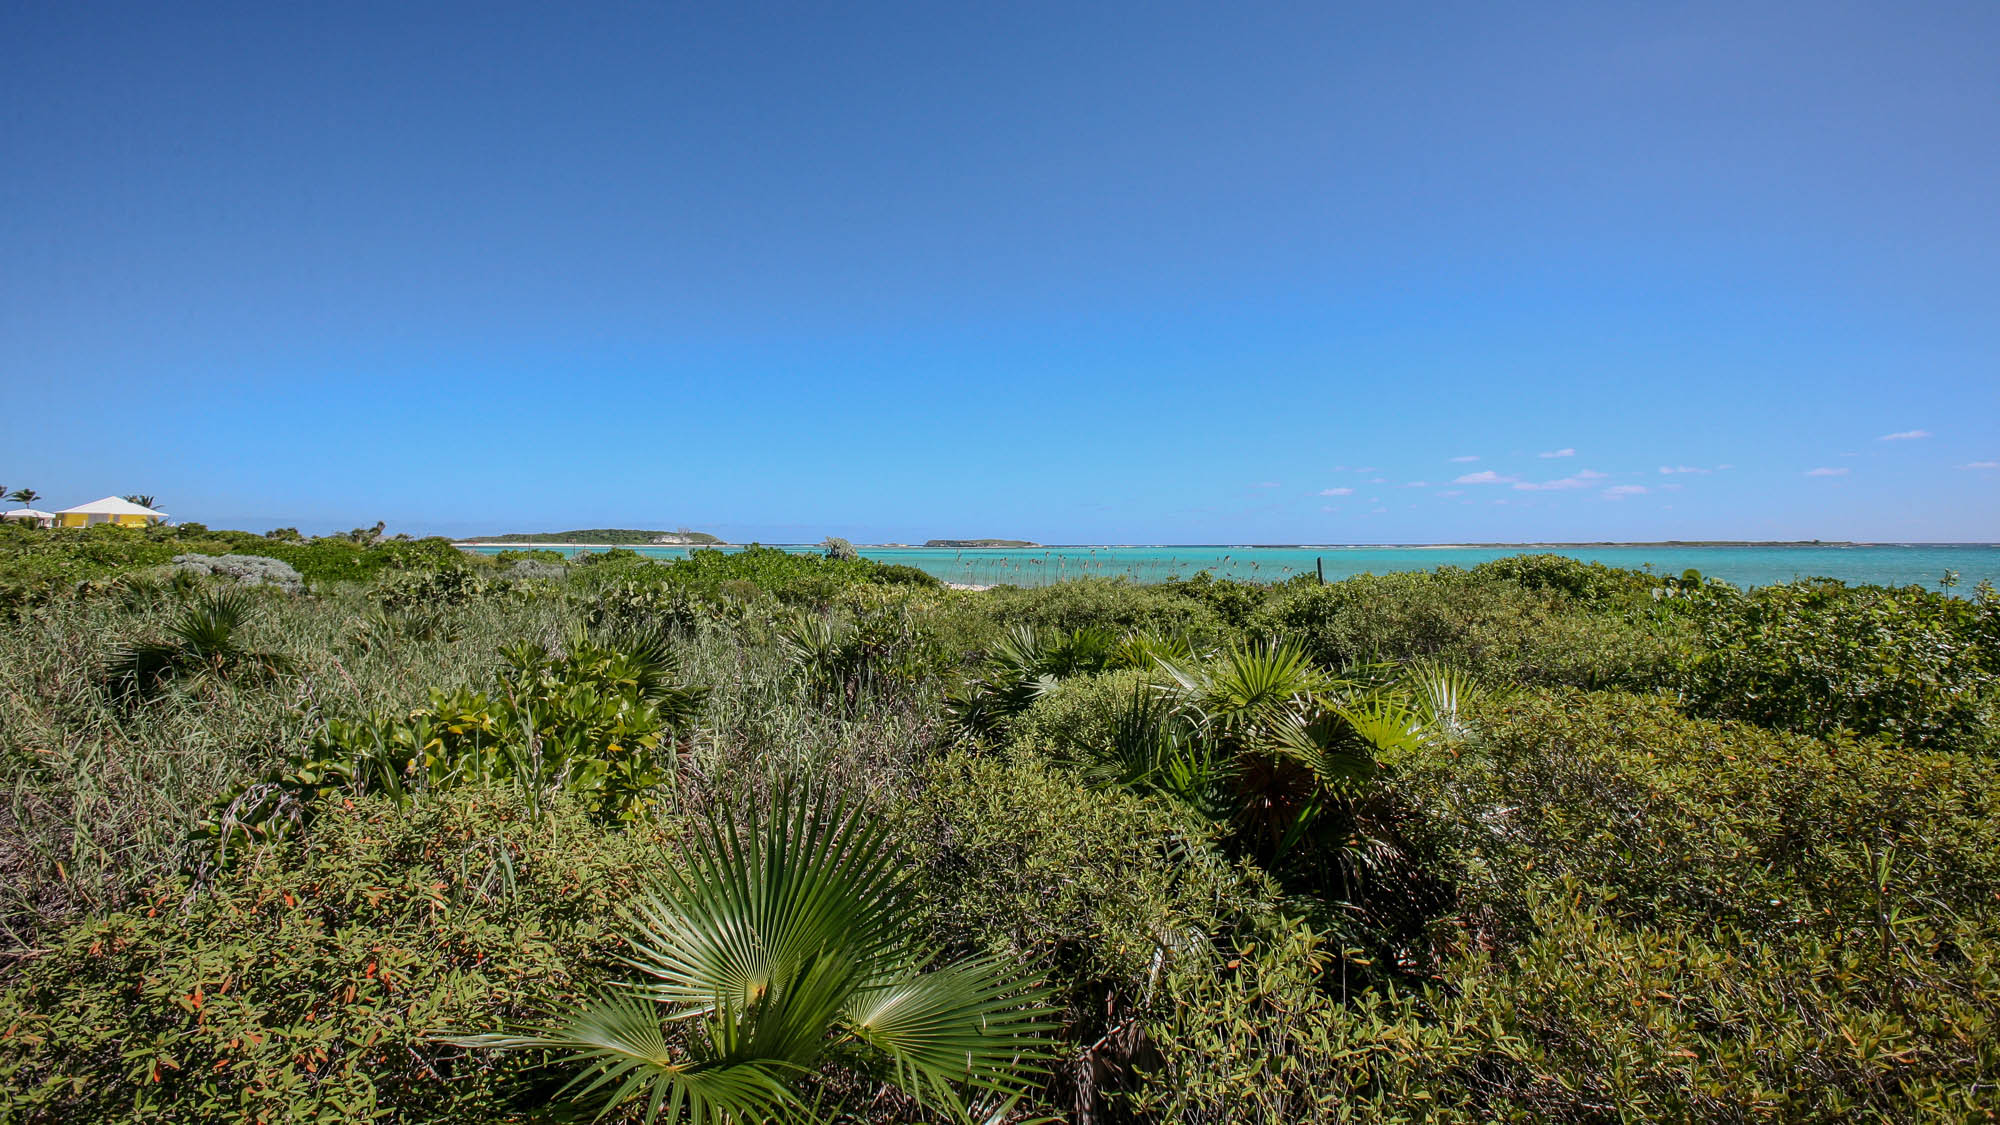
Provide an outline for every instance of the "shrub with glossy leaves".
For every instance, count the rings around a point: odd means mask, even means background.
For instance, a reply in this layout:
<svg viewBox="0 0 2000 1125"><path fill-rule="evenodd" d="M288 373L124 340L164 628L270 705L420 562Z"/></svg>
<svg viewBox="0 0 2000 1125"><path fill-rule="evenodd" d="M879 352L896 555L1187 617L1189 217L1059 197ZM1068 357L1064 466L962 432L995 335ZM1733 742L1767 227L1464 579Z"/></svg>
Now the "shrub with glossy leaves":
<svg viewBox="0 0 2000 1125"><path fill-rule="evenodd" d="M1547 683L1581 687L1651 687L1667 678L1675 644L1671 631L1658 624L1649 609L1607 611L1579 604L1557 590L1530 588L1498 573L1480 574L1444 567L1434 572L1359 576L1326 585L1289 584L1253 620L1254 630L1294 637L1321 663L1333 669L1359 663L1435 659L1499 682Z"/></svg>
<svg viewBox="0 0 2000 1125"><path fill-rule="evenodd" d="M1700 647L1681 667L1675 681L1696 713L1812 733L1845 729L1863 733L1885 733L1909 744L1991 752L2000 748L2000 601L1986 588L1970 601L1912 587L1850 587L1830 579L1761 587L1743 594L1721 586L1703 587L1690 601L1690 619Z"/></svg>
<svg viewBox="0 0 2000 1125"><path fill-rule="evenodd" d="M674 736L693 724L708 689L681 681L678 654L669 641L654 635L601 643L578 630L558 654L531 642L503 650L506 666L494 691L431 689L429 704L402 718L374 714L355 722L332 721L301 758L224 795L194 833L204 845L201 866L224 865L255 844L285 838L331 802L350 795L381 794L406 802L415 794L468 786L510 785L530 808L563 794L583 798L604 821L634 820L648 808L674 769Z"/></svg>
<svg viewBox="0 0 2000 1125"><path fill-rule="evenodd" d="M374 797L333 804L304 837L258 855L198 895L176 883L155 887L133 906L75 927L51 948L16 965L0 1003L0 1119L23 1123L202 1121L390 1121L458 1123L514 1119L546 1096L492 1063L434 1036L528 1014L528 998L572 995L611 940L606 928L636 873L657 868L661 851L651 836L603 832L583 809L563 801L532 816L506 792L467 789L407 808Z"/></svg>

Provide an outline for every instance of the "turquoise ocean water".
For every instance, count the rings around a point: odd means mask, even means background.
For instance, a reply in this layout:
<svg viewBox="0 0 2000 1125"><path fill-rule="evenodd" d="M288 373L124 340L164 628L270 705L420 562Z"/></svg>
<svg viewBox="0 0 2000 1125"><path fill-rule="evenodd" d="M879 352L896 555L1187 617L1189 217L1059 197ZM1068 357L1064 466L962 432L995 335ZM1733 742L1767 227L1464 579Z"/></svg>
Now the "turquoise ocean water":
<svg viewBox="0 0 2000 1125"><path fill-rule="evenodd" d="M1125 577L1138 582L1159 582L1207 571L1219 577L1262 582L1279 581L1322 565L1329 581L1358 574L1469 566L1518 553L1555 553L1616 566L1677 575L1689 568L1743 587L1815 576L1833 577L1854 584L1935 586L1947 571L1957 571L1963 595L1983 579L2000 586L2000 545L1916 545L1736 547L1630 546L1565 548L1150 546L1030 548L1026 549L860 548L863 557L912 566L948 581L972 584L1040 585L1086 576ZM688 548L638 547L639 554L661 558L685 557ZM817 552L818 546L786 546L786 551ZM466 548L491 554L515 546Z"/></svg>

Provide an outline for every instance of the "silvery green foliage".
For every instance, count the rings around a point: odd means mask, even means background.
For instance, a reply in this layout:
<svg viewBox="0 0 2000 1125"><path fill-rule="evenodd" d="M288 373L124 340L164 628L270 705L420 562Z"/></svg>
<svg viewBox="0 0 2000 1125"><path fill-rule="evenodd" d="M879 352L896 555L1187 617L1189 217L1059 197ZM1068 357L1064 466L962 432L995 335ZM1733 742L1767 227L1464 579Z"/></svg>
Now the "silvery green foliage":
<svg viewBox="0 0 2000 1125"><path fill-rule="evenodd" d="M297 570L281 560L261 556L234 554L215 556L188 554L173 558L173 568L178 571L231 579L243 586L274 585L288 593L297 593L303 588L303 578Z"/></svg>
<svg viewBox="0 0 2000 1125"><path fill-rule="evenodd" d="M568 568L564 564L544 562L537 560L519 560L504 572L506 578L525 580L561 580L567 576Z"/></svg>

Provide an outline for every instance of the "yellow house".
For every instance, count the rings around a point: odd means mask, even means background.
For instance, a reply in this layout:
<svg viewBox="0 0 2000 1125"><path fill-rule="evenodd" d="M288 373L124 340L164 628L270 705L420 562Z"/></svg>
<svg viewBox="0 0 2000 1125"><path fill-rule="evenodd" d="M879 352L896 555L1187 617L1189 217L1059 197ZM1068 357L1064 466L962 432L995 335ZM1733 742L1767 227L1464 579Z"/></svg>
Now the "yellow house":
<svg viewBox="0 0 2000 1125"><path fill-rule="evenodd" d="M55 513L62 527L81 527L107 523L128 527L142 527L161 522L167 519L167 515L117 497L107 497L97 501L65 509Z"/></svg>

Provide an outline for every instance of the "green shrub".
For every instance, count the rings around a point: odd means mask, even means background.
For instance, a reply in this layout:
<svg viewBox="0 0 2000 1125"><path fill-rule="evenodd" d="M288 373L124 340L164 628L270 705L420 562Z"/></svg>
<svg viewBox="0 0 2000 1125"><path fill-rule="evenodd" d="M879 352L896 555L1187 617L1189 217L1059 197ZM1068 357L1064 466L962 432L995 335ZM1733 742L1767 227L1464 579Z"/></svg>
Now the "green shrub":
<svg viewBox="0 0 2000 1125"><path fill-rule="evenodd" d="M1358 576L1327 585L1287 584L1252 621L1252 630L1295 636L1319 662L1333 668L1379 661L1405 662L1429 657L1481 675L1489 680L1557 684L1581 687L1649 687L1665 681L1673 643L1645 612L1597 612L1571 605L1564 594L1547 589L1529 589L1506 577L1478 576L1452 567L1432 572Z"/></svg>
<svg viewBox="0 0 2000 1125"><path fill-rule="evenodd" d="M564 552L548 549L523 548L501 550L488 557L496 564L502 566L520 562L535 562L566 566L569 558Z"/></svg>
<svg viewBox="0 0 2000 1125"><path fill-rule="evenodd" d="M675 587L697 596L718 600L724 587L745 582L787 604L823 608L831 604L844 589L871 584L894 584L936 587L941 584L929 576L903 567L890 567L860 558L837 558L752 545L742 551L694 550L687 557L663 563L648 562L629 552L630 558L606 560L614 551L593 559L588 581L618 582Z"/></svg>
<svg viewBox="0 0 2000 1125"><path fill-rule="evenodd" d="M391 611L446 608L460 605L487 592L487 584L467 569L396 572L380 581L372 590L372 595L384 609Z"/></svg>
<svg viewBox="0 0 2000 1125"><path fill-rule="evenodd" d="M1110 747L1119 720L1137 692L1145 691L1154 674L1140 669L1127 669L1065 680L1037 699L1008 729L1014 747L1065 762L1082 762Z"/></svg>
<svg viewBox="0 0 2000 1125"><path fill-rule="evenodd" d="M464 568L466 556L446 539L435 538L368 545L335 538L294 541L235 531L210 530L198 524L125 528L107 524L78 529L24 529L10 523L0 529L0 605L45 599L83 581L166 564L178 555L250 555L275 559L293 568L313 586L345 581L370 581L385 570L420 570Z"/></svg>
<svg viewBox="0 0 2000 1125"><path fill-rule="evenodd" d="M1203 603L1221 622L1234 629L1243 629L1270 597L1273 588L1246 582L1215 578L1204 570L1190 579L1170 581L1159 585L1162 592Z"/></svg>
<svg viewBox="0 0 2000 1125"><path fill-rule="evenodd" d="M1844 728L1863 733L1884 733L1916 745L1992 752L2000 735L2000 603L1988 590L1972 601L1911 588L1852 587L1823 579L1758 588L1745 594L1711 584L1690 599L1692 628L1699 646L1697 654L1682 664L1676 681L1694 712L1816 734Z"/></svg>
<svg viewBox="0 0 2000 1125"><path fill-rule="evenodd" d="M843 597L844 611L823 613L797 612L777 628L778 642L814 704L848 716L855 713L866 700L906 699L945 670L945 657L924 613L908 599L860 596Z"/></svg>
<svg viewBox="0 0 2000 1125"><path fill-rule="evenodd" d="M651 837L607 833L577 807L560 803L541 817L529 816L507 793L465 790L404 809L375 798L333 805L304 838L261 854L198 895L175 883L155 887L132 907L74 927L53 948L20 964L0 999L0 1119L16 1122L347 1121L463 1122L514 1119L544 1095L508 1077L516 1068L444 1044L434 1035L527 1016L526 995L571 996L594 979L578 972L605 953L614 907L662 854Z"/></svg>
<svg viewBox="0 0 2000 1125"><path fill-rule="evenodd" d="M224 865L256 843L285 838L338 796L367 793L408 800L416 794L473 785L511 785L529 807L563 794L581 796L605 822L636 819L654 803L657 788L673 774L675 735L685 731L699 712L708 689L681 683L678 653L660 637L642 637L609 646L575 631L559 655L533 642L512 646L502 652L507 666L494 692L431 689L429 704L402 719L376 714L355 722L332 721L302 757L225 795L194 833L209 849L202 862Z"/></svg>
<svg viewBox="0 0 2000 1125"><path fill-rule="evenodd" d="M785 786L761 814L754 800L734 800L693 834L681 869L656 878L627 910L624 964L652 981L618 983L580 1004L560 1005L556 1019L516 1032L483 1033L458 1042L585 1064L563 1093L564 1109L607 1116L644 1105L649 1123L664 1105L670 1125L681 1122L683 1104L693 1125L820 1120L836 1115L842 1091L874 1110L901 1098L966 1122L1000 1117L1035 1085L1057 1052L1042 983L1004 959L977 954L941 964L912 919L907 866L882 818L825 792Z"/></svg>
<svg viewBox="0 0 2000 1125"><path fill-rule="evenodd" d="M697 627L699 623L714 616L715 608L691 595L680 587L627 581L599 586L584 596L583 617L591 627L612 626L689 630Z"/></svg>
<svg viewBox="0 0 2000 1125"><path fill-rule="evenodd" d="M1520 554L1490 561L1473 567L1469 573L1474 579L1511 582L1527 590L1551 591L1577 603L1596 606L1620 606L1636 604L1649 599L1652 589L1661 585L1661 580L1644 571L1611 567L1558 554Z"/></svg>
<svg viewBox="0 0 2000 1125"><path fill-rule="evenodd" d="M622 547L612 547L604 550L585 550L577 552L570 560L573 565L592 568L605 567L615 568L636 565L649 565L643 556L631 549Z"/></svg>
<svg viewBox="0 0 2000 1125"><path fill-rule="evenodd" d="M1167 1009L1147 1024L1161 1057L1127 1101L1141 1119L1175 1125L1288 1125L1295 1122L1466 1122L1508 1119L1508 1106L1484 1100L1481 1069L1494 1052L1475 1005L1456 1005L1425 993L1343 988L1352 955L1300 922L1277 918L1204 958L1182 960L1166 978Z"/></svg>
<svg viewBox="0 0 2000 1125"><path fill-rule="evenodd" d="M1164 963L1202 945L1264 892L1213 852L1211 829L1172 805L1116 790L1091 791L1061 767L1026 755L998 759L954 751L925 768L922 787L905 811L904 837L924 868L922 885L934 922L956 947L982 948L1015 956L1071 984L1073 1002L1094 998L1100 1012L1107 987L1129 1004L1150 996Z"/></svg>
<svg viewBox="0 0 2000 1125"><path fill-rule="evenodd" d="M2000 767L1982 760L1842 736L1826 740L1683 717L1666 699L1618 693L1517 695L1482 711L1480 750L1430 767L1409 782L1428 808L1452 808L1480 874L1468 886L1494 888L1489 908L1520 902L1527 883L1566 874L1619 892L1618 916L1632 922L1722 923L1773 936L1846 925L1874 910L1874 899L1855 872L1862 851L1895 849L1898 865L1937 907L1956 913L1992 911L2000 893Z"/></svg>
<svg viewBox="0 0 2000 1125"><path fill-rule="evenodd" d="M1896 1120L1967 1119L1976 1085L1995 1076L1994 1013L2000 1006L2000 767L1986 760L1850 739L1822 740L1682 717L1665 700L1616 694L1555 693L1511 698L1482 714L1479 748L1407 771L1399 783L1454 869L1466 948L1496 949L1493 961L1462 960L1458 991L1484 997L1476 1022L1499 1018L1509 1065L1488 1075L1496 1096L1556 1119L1589 1119L1591 1105L1626 1105L1651 1118L1826 1120L1864 1112Z"/></svg>
<svg viewBox="0 0 2000 1125"><path fill-rule="evenodd" d="M1104 629L1116 635L1139 630L1159 636L1182 635L1202 644L1213 644L1232 634L1221 614L1203 596L1190 596L1177 587L1143 586L1121 579L1088 578L1034 588L998 587L983 594L983 607L1002 628L1020 625L1069 633L1084 628Z"/></svg>

